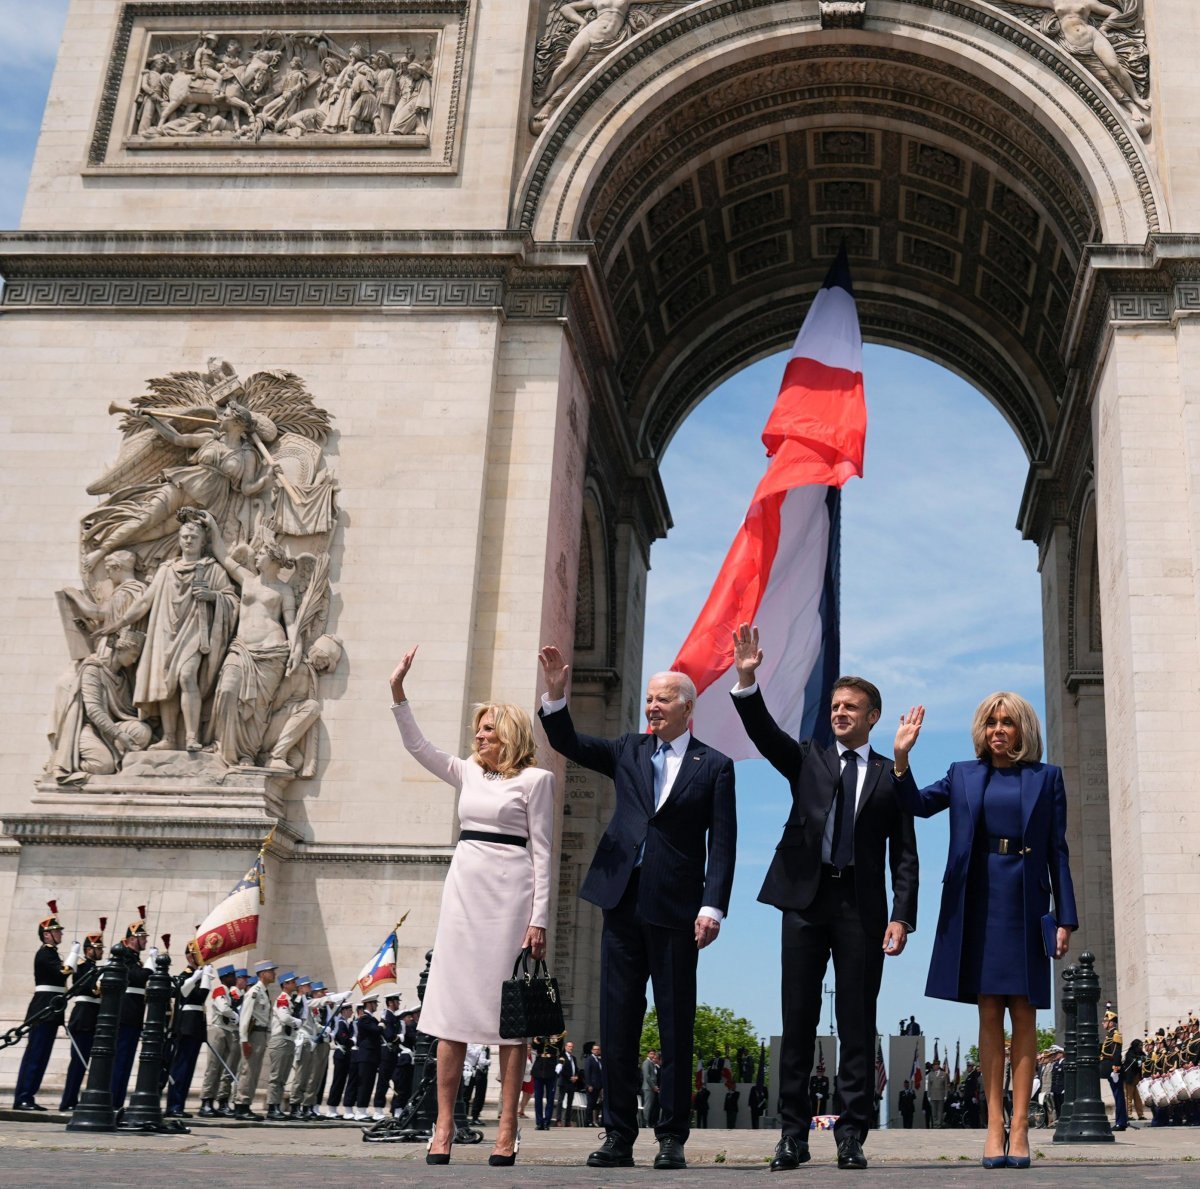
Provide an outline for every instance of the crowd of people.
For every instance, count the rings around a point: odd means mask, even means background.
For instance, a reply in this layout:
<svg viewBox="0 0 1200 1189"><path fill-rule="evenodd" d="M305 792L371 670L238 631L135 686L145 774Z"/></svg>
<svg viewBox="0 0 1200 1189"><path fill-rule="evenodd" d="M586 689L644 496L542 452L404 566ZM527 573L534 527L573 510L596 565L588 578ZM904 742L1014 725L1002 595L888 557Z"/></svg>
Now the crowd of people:
<svg viewBox="0 0 1200 1189"><path fill-rule="evenodd" d="M187 1108L202 1051L208 1055L199 1091L199 1117L277 1122L337 1118L360 1123L399 1113L411 1095L417 1010L401 1010L399 994L380 995L368 989L355 1004L348 993L332 994L321 981L262 960L249 967L202 965L194 942L188 942L184 967L171 977L166 1053L162 1068L167 1118L191 1118ZM40 946L35 958L36 990L26 1016L32 1024L16 1082L14 1109L35 1112L47 1109L36 1100L60 1028L65 1027L71 1056L58 1109L68 1112L77 1107L95 1038L100 1006L99 963L104 959L104 921L63 959L59 952L64 928L54 913L38 923ZM116 949L128 980L120 1004L110 1089L114 1110L123 1110L144 1022L146 990L159 950L151 945L144 917L129 923ZM55 997L69 993L69 1011L55 1008ZM265 1115L252 1109L260 1090L265 1097Z"/></svg>

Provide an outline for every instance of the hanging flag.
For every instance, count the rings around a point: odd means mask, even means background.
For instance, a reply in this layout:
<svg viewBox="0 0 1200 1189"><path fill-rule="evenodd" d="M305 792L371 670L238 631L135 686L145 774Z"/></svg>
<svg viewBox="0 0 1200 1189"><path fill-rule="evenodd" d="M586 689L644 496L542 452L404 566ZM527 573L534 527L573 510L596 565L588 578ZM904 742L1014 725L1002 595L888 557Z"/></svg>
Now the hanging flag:
<svg viewBox="0 0 1200 1189"><path fill-rule="evenodd" d="M264 854L275 833L273 828L263 842L253 864L224 900L219 903L197 929L194 943L204 963L210 963L217 957L252 948L257 940L260 908L265 902L265 873Z"/></svg>
<svg viewBox="0 0 1200 1189"><path fill-rule="evenodd" d="M914 1046L914 1056L910 1078L910 1082L913 1089L918 1091L922 1088L923 1072L919 1057L919 1044Z"/></svg>
<svg viewBox="0 0 1200 1189"><path fill-rule="evenodd" d="M877 1051L875 1063L876 1083L876 1099L882 1099L888 1080L882 1052L881 1042L877 1037Z"/></svg>
<svg viewBox="0 0 1200 1189"><path fill-rule="evenodd" d="M756 1084L761 1087L765 1087L766 1055L764 1043L760 1041L760 1053L757 1073Z"/></svg>
<svg viewBox="0 0 1200 1189"><path fill-rule="evenodd" d="M861 335L844 244L808 312L793 346L777 400L761 436L770 461L707 600L671 667L690 676L699 691L693 726L703 740L735 759L756 758L727 693L734 683L732 634L741 622L759 624L767 644L766 655L756 677L769 692L773 718L790 735L827 741L828 724L818 722L818 713L829 692L839 664L838 587L840 489L851 476L862 476L866 426Z"/></svg>
<svg viewBox="0 0 1200 1189"><path fill-rule="evenodd" d="M823 1042L818 1039L818 1054L817 1071L820 1075L825 1073L825 1066L823 1054Z"/></svg>
<svg viewBox="0 0 1200 1189"><path fill-rule="evenodd" d="M954 1084L957 1088L960 1082L960 1046L961 1042L960 1039L956 1041L956 1053L954 1073Z"/></svg>
<svg viewBox="0 0 1200 1189"><path fill-rule="evenodd" d="M385 939L369 962L365 966L353 985L364 993L378 984L396 981L397 967L397 934L409 915L407 911Z"/></svg>
<svg viewBox="0 0 1200 1189"><path fill-rule="evenodd" d="M935 1043L932 1062L934 1066L940 1064L939 1057L938 1042L938 1038L935 1038Z"/></svg>

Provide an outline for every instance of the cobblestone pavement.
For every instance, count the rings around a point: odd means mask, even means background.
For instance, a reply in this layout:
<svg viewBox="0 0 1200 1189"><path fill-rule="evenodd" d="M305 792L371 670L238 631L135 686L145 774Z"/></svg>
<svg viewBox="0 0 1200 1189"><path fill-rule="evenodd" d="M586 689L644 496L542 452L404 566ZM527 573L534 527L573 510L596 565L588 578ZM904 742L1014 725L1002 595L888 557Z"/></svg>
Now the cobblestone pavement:
<svg viewBox="0 0 1200 1189"><path fill-rule="evenodd" d="M697 1131L687 1145L688 1170L662 1173L650 1168L655 1148L645 1137L636 1149L638 1168L610 1171L587 1169L582 1163L598 1141L594 1130L525 1131L518 1165L511 1170L486 1167L494 1130L487 1127L483 1144L456 1148L449 1168L427 1167L420 1145L363 1143L359 1129L349 1125L195 1126L188 1136L68 1133L59 1121L37 1121L0 1111L0 1186L34 1187L87 1182L89 1188L154 1184L228 1186L299 1184L315 1187L460 1184L467 1179L491 1186L629 1186L666 1181L676 1189L804 1185L897 1185L897 1173L936 1189L977 1184L985 1172L978 1163L984 1133L957 1131L882 1131L872 1133L866 1148L872 1167L854 1176L837 1171L832 1136L821 1132L812 1136L813 1160L796 1172L771 1174L766 1167L778 1133L768 1131ZM1112 1144L1053 1145L1050 1132L1034 1132L1035 1167L1022 1174L1021 1185L1111 1188L1114 1181L1160 1186L1200 1186L1200 1128L1143 1129L1127 1131Z"/></svg>

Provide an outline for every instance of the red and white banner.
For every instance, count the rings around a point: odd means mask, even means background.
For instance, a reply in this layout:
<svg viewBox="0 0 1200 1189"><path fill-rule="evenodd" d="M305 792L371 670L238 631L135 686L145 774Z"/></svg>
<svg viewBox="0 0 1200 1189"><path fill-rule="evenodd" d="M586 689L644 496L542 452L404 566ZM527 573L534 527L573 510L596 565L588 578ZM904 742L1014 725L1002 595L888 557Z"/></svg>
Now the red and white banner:
<svg viewBox="0 0 1200 1189"><path fill-rule="evenodd" d="M203 962L208 963L221 956L252 948L257 940L260 907L264 901L263 888L265 871L262 850L253 865L226 898L219 903L198 928L195 940Z"/></svg>
<svg viewBox="0 0 1200 1189"><path fill-rule="evenodd" d="M829 491L862 474L866 427L861 335L844 247L832 266L795 340L775 405L761 436L771 460L706 602L672 666L693 678L699 694L693 721L697 737L735 759L755 758L758 754L745 735L728 694L734 683L732 634L741 622L759 625L764 644L764 661L756 674L779 726L797 736L820 691L813 692L829 625L822 617L833 517Z"/></svg>

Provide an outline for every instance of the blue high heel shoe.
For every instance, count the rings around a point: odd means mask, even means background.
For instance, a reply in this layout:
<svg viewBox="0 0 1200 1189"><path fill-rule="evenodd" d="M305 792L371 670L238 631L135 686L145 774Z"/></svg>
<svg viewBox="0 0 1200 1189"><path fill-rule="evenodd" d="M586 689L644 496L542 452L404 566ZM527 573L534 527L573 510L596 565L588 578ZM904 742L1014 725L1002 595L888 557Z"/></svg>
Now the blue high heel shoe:
<svg viewBox="0 0 1200 1189"><path fill-rule="evenodd" d="M1004 1150L1003 1154L995 1156L983 1156L981 1160L982 1167L986 1169L996 1169L1008 1167L1008 1162L1009 1158L1007 1154L1009 1139L1009 1133L1006 1128L1004 1138Z"/></svg>
<svg viewBox="0 0 1200 1189"><path fill-rule="evenodd" d="M1005 1150L1006 1152L1006 1167L1014 1169L1027 1169L1031 1167L1031 1155L1017 1156L1007 1154L1010 1141L1009 1133L1006 1132Z"/></svg>

